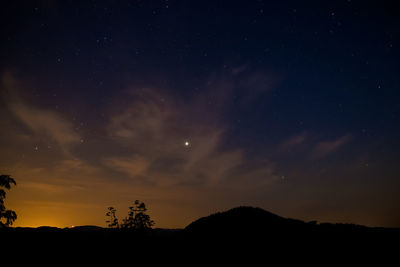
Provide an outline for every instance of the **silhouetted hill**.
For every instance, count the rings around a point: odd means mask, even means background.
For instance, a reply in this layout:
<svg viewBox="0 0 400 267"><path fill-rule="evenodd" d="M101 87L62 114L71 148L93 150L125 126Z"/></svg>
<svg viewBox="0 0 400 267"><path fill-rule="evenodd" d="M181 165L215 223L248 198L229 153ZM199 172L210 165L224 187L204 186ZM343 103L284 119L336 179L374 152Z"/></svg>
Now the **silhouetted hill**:
<svg viewBox="0 0 400 267"><path fill-rule="evenodd" d="M400 233L400 228L367 227L360 225L337 223L339 224L325 223L318 224L316 221L309 222L305 222L297 219L285 218L269 212L260 208L241 206L229 210L224 212L219 212L199 219L189 224L184 230L189 233L214 234L248 234L256 232L259 233L274 233L282 231L294 233L298 232L317 233L352 233L383 232Z"/></svg>
<svg viewBox="0 0 400 267"><path fill-rule="evenodd" d="M276 254L280 254L283 247L285 251L298 252L305 252L312 251L325 254L334 250L339 250L347 252L361 250L365 252L372 249L376 252L380 249L379 244L384 244L386 245L400 237L400 229L378 228L373 228L351 224L338 224L324 223L320 224L313 222L309 223L294 219L284 218L259 208L247 207L237 207L224 212L219 212L206 217L201 218L191 223L184 229L186 238L194 244L211 247L215 249L223 248L232 251L237 251L238 247L247 251L262 251L267 250Z"/></svg>
<svg viewBox="0 0 400 267"><path fill-rule="evenodd" d="M278 228L293 229L299 229L307 227L306 223L299 220L287 219L274 214L259 208L249 207L241 207L234 208L224 212L219 212L206 217L201 218L188 225L185 229L186 231L194 233L196 232L218 234L244 234L254 232L274 231Z"/></svg>

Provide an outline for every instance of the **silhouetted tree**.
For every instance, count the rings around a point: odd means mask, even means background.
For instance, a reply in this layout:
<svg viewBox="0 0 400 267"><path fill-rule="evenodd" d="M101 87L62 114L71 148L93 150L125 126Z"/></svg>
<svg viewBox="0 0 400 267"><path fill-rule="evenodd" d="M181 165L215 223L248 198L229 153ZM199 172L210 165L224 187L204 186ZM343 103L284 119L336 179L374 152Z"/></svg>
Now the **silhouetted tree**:
<svg viewBox="0 0 400 267"><path fill-rule="evenodd" d="M136 200L133 206L129 207L128 217L123 220L122 228L123 226L123 228L144 229L151 229L155 222L151 220L149 215L147 214L146 213L147 209L144 203L139 201L140 200Z"/></svg>
<svg viewBox="0 0 400 267"><path fill-rule="evenodd" d="M118 220L116 216L116 209L114 207L110 207L109 206L108 211L106 214L107 218L108 217L110 218L105 222L108 223L108 227L111 228L119 228L119 224Z"/></svg>
<svg viewBox="0 0 400 267"><path fill-rule="evenodd" d="M4 227L5 226L7 227L13 224L13 223L17 218L15 211L11 210L6 210L4 203L4 200L6 196L6 191L2 189L2 187L8 190L10 189L12 184L16 185L16 184L15 180L8 175L0 175L0 227ZM3 223L3 220L5 220L5 223Z"/></svg>

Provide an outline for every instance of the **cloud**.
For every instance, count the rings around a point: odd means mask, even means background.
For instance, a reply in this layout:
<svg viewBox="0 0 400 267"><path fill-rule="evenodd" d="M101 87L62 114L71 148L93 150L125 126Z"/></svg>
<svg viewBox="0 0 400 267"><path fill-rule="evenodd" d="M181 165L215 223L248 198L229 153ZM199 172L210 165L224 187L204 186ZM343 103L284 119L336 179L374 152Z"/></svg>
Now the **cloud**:
<svg viewBox="0 0 400 267"><path fill-rule="evenodd" d="M63 118L63 116L57 112L50 110L40 109L26 103L21 99L18 93L20 91L18 83L10 73L6 73L2 77L3 96L6 100L8 109L29 131L29 135L34 138L41 140L46 140L53 141L59 145L65 152L68 151L68 147L72 144L78 143L81 139L78 133L75 132L73 126L70 122Z"/></svg>
<svg viewBox="0 0 400 267"><path fill-rule="evenodd" d="M232 67L232 73L233 75L237 75L247 70L248 69L248 65L244 64L243 65L239 65L239 66Z"/></svg>
<svg viewBox="0 0 400 267"><path fill-rule="evenodd" d="M143 158L136 157L126 158L122 158L117 157L113 158L109 158L104 160L104 163L109 167L122 172L126 174L131 177L135 177L140 176L144 173L145 173L149 166L149 162Z"/></svg>
<svg viewBox="0 0 400 267"><path fill-rule="evenodd" d="M234 81L234 86L247 92L242 96L246 97L250 97L260 93L276 89L278 84L280 81L280 77L276 74L272 72L268 72L263 70L255 70L245 64L244 65L234 66L231 71L232 76L226 76L222 78Z"/></svg>
<svg viewBox="0 0 400 267"><path fill-rule="evenodd" d="M50 171L61 179L75 179L75 176L93 177L98 175L100 180L107 174L117 176L117 179L127 179L133 184L165 186L181 185L186 186L200 185L205 186L218 186L222 183L240 180L237 170L245 169L251 161L243 148L237 147L224 148L225 133L229 130L229 126L223 122L226 114L225 106L232 100L233 92L239 85L235 77L221 75L210 80L202 92L194 97L189 97L184 100L168 93L164 90L152 88L137 88L133 86L115 98L115 102L110 102L107 122L101 126L106 132L106 136L94 136L78 147L81 137L74 129L73 123L67 120L64 115L58 112L30 105L18 95L22 91L17 81L10 75L4 75L2 81L7 91L6 97L8 109L19 123L25 127L25 142L31 143L42 141L51 142L61 148L58 155L55 148L35 154L32 149L29 162L25 162L25 167L37 168L41 166L40 176ZM254 166L253 175L267 179L273 171L272 166ZM52 183L50 178L42 182ZM247 183L249 179L243 178L243 183ZM184 145L187 140L190 146Z"/></svg>
<svg viewBox="0 0 400 267"><path fill-rule="evenodd" d="M285 140L280 144L279 149L279 150L284 151L286 151L298 146L304 143L306 139L306 135L303 133L296 135L289 138Z"/></svg>
<svg viewBox="0 0 400 267"><path fill-rule="evenodd" d="M76 143L81 139L79 135L73 130L73 125L67 121L63 119L61 115L53 111L43 110L31 107L22 103L15 103L11 105L11 109L15 115L23 124L29 128L34 135L46 137L50 138L57 142L60 145L64 147L69 144Z"/></svg>
<svg viewBox="0 0 400 267"><path fill-rule="evenodd" d="M229 129L229 125L223 124L226 113L225 105L232 100L232 92L238 86L235 79L231 79L224 77L217 77L210 80L202 94L192 98L181 99L169 97L162 90L151 88L127 90L123 98L128 103L124 106L119 105L110 115L107 129L115 144L130 151L126 154L105 158L103 162L106 166L126 175L134 180L150 183L154 185L165 186L183 185L190 186L216 186L233 181L240 181L244 184L250 181L240 174L243 179L238 179L238 169L246 168L250 160L244 149L239 147L224 148L225 135ZM254 167L253 175L263 177L259 180L255 177L253 181L267 180L271 177L274 171L271 165L259 165ZM190 146L184 145L187 140Z"/></svg>
<svg viewBox="0 0 400 267"><path fill-rule="evenodd" d="M199 103L199 99L181 104L164 96L159 92L153 89L147 89L139 95L135 93L130 93L131 101L125 108L121 109L110 117L108 130L114 141L122 147L130 147L130 156L105 158L104 162L107 166L137 179L144 179L158 185L188 184L199 183L218 183L233 168L242 163L242 155L240 151L235 149L226 151L220 148L224 127L211 121L208 122L196 114ZM218 120L219 116L216 112L213 117L214 121ZM190 146L183 145L187 140Z"/></svg>
<svg viewBox="0 0 400 267"><path fill-rule="evenodd" d="M317 144L315 148L314 147L313 156L316 158L321 158L326 156L336 151L351 140L351 136L347 134L347 135L342 136L334 140L328 141L322 141L318 143Z"/></svg>
<svg viewBox="0 0 400 267"><path fill-rule="evenodd" d="M261 71L257 71L240 78L240 83L238 84L246 90L251 90L257 93L268 91L275 89L277 84L279 80L278 77L269 73Z"/></svg>
<svg viewBox="0 0 400 267"><path fill-rule="evenodd" d="M79 186L67 186L60 184L54 184L39 182L26 182L21 185L22 188L26 188L32 190L39 191L43 193L50 193L57 194L64 193L67 191L82 190L83 188Z"/></svg>

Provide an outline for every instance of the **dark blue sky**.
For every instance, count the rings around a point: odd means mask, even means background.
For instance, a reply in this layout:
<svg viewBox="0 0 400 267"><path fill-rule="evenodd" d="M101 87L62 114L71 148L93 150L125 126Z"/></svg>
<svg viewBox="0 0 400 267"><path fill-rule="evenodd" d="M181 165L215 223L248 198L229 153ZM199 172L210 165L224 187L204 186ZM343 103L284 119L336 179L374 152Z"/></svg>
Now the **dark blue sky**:
<svg viewBox="0 0 400 267"><path fill-rule="evenodd" d="M197 216L212 210L243 204L259 206L290 217L358 223L371 225L400 226L399 171L398 162L400 145L399 62L399 21L393 1L171 1L6 1L0 15L2 30L0 70L2 75L2 126L7 129L2 140L5 148L1 156L1 169L14 175L21 185L21 191L10 201L22 214L26 209L43 206L72 214L50 223L56 225L73 224L83 212L84 203L98 207L111 201L123 206L128 197L117 198L122 187L154 206L154 217L164 226L181 226ZM105 183L115 186L112 192L101 194L90 186ZM174 220L163 214L163 210L185 212L187 217ZM59 203L76 194L77 198L73 212ZM34 216L27 214L21 225L40 224ZM61 193L71 183L84 191ZM186 139L191 143L186 152L178 149ZM49 197L37 200L41 190L48 190ZM89 222L95 225L100 215L91 214ZM209 202L202 206L201 202L208 193Z"/></svg>

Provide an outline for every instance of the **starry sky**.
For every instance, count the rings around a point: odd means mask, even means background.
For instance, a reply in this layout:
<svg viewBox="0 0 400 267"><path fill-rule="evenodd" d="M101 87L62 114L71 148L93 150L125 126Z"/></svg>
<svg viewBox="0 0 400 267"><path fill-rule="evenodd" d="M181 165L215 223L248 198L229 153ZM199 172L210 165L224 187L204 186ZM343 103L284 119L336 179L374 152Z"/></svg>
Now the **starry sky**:
<svg viewBox="0 0 400 267"><path fill-rule="evenodd" d="M202 216L241 205L257 206L282 216L310 221L354 223L372 226L400 227L400 159L399 15L391 1L255 1L49 1L5 1L0 11L1 30L0 69L0 172L14 177L18 184L7 194L6 207L15 210L19 216L14 226L39 226L104 225L107 206L115 206L120 219L126 216L128 207L137 199L145 202L156 227L180 228Z"/></svg>

